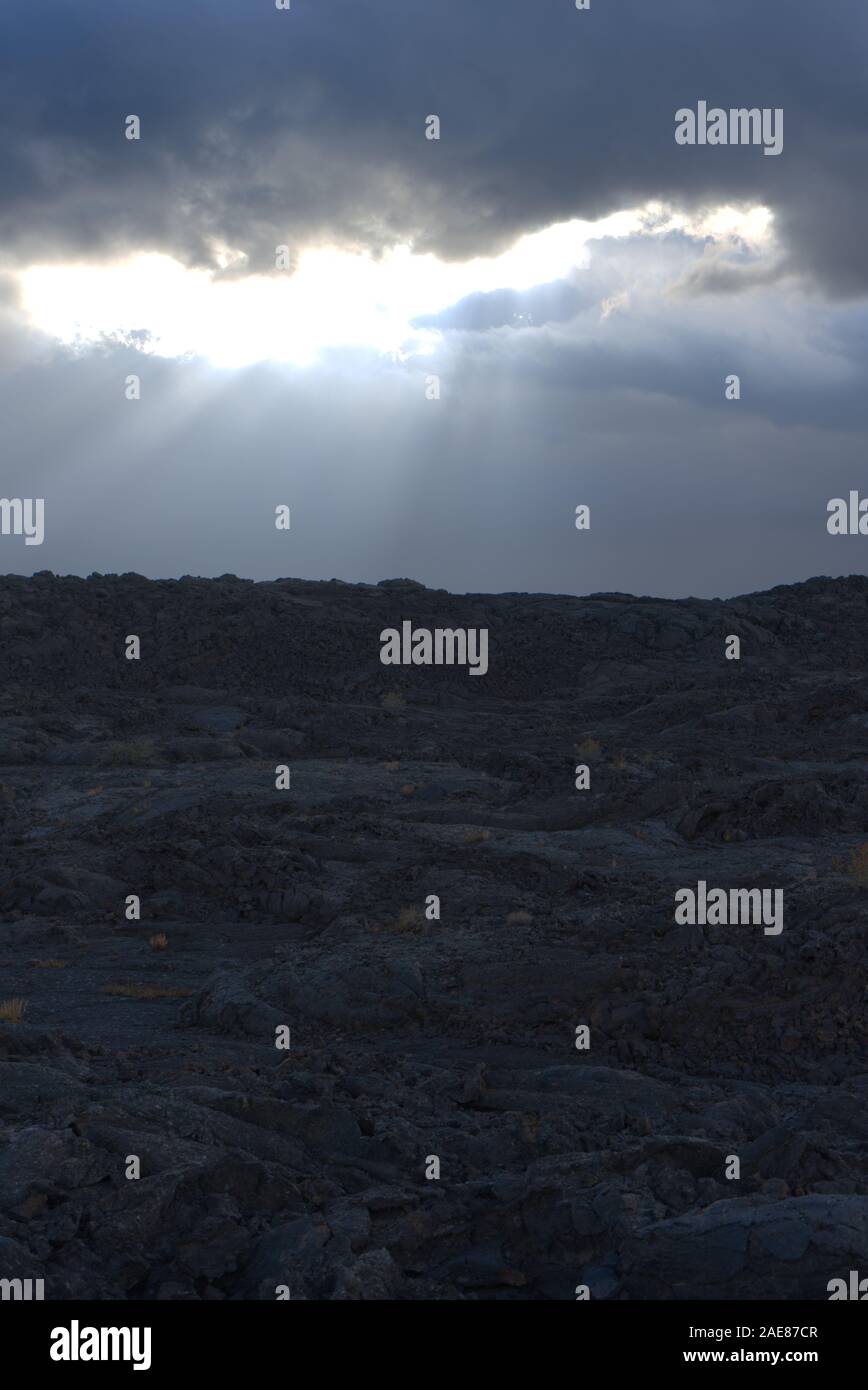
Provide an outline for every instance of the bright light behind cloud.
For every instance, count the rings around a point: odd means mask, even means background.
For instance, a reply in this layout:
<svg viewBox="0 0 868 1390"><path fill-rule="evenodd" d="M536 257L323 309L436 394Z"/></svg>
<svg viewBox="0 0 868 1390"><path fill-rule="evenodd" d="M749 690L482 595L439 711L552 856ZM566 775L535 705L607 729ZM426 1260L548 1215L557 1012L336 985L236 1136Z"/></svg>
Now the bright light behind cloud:
<svg viewBox="0 0 868 1390"><path fill-rule="evenodd" d="M146 254L110 265L33 266L20 275L24 308L35 327L70 345L87 345L104 339L133 341L144 350L168 357L200 355L223 367L237 367L263 360L309 365L328 347L355 346L400 356L431 351L440 333L412 327L415 317L438 313L470 294L501 289L523 290L557 280L588 263L588 242L600 238L681 231L691 236L740 241L752 251L762 250L770 237L770 216L766 209L722 209L693 220L654 204L642 209L618 213L595 223L575 220L524 236L503 255L453 264L399 245L378 259L331 248L312 248L302 252L295 272L216 278L203 269L189 269L166 255ZM226 261L237 260L237 253L225 250Z"/></svg>

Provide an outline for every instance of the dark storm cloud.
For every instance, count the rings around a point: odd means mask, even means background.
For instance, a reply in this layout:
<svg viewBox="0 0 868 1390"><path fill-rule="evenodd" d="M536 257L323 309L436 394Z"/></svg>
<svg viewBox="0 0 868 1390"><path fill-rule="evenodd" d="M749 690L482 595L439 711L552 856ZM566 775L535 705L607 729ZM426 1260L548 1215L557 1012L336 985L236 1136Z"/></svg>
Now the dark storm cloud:
<svg viewBox="0 0 868 1390"><path fill-rule="evenodd" d="M672 293L697 294L741 294L758 287L773 284L793 271L792 263L785 257L759 262L741 262L727 259L721 256L711 256L691 266L682 278L672 286Z"/></svg>
<svg viewBox="0 0 868 1390"><path fill-rule="evenodd" d="M0 19L0 177L4 191L0 242L23 262L56 256L104 254L115 247L159 247L193 261L209 261L212 238L247 251L254 266L272 266L275 244L330 239L377 247L402 238L454 258L500 250L519 233L576 215L593 217L657 196L691 204L741 198L765 201L775 209L790 267L811 271L834 294L868 291L865 72L868 10L847 0L729 0L609 0L581 13L567 0L448 0L409 6L405 0L294 0L290 12L277 12L268 0L152 0L146 5L11 1ZM674 111L701 99L720 106L779 107L784 111L784 153L767 158L758 147L679 147L674 144ZM127 113L141 116L144 136L138 144L122 138ZM422 123L433 112L444 122L440 143L425 141Z"/></svg>

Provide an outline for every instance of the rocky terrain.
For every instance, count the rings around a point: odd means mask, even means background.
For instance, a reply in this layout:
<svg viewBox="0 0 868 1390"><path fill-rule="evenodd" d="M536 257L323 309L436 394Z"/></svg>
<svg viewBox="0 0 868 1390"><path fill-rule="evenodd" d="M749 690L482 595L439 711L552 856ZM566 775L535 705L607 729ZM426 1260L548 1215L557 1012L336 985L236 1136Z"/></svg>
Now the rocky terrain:
<svg viewBox="0 0 868 1390"><path fill-rule="evenodd" d="M0 578L0 1277L45 1278L46 1298L273 1299L282 1285L298 1300L572 1300L582 1284L594 1299L826 1298L829 1279L868 1268L868 1071L865 934L868 912L868 578L819 579L729 601L531 595L455 596L398 579L378 585L94 576ZM489 670L381 665L379 632L409 619L416 625L489 628ZM673 895L703 879L713 886L783 889L785 927L678 925ZM741 636L741 660L724 659L727 635ZM124 657L129 634L141 638L140 660ZM590 789L576 790L576 765L590 768ZM290 768L290 789L276 789L276 767ZM140 897L141 920L127 918L129 895Z"/></svg>

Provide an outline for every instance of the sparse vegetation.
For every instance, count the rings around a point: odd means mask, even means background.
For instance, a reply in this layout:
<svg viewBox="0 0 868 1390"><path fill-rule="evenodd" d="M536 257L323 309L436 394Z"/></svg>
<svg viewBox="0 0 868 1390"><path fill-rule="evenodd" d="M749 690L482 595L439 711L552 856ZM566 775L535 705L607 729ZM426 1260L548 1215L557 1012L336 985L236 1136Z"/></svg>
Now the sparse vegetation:
<svg viewBox="0 0 868 1390"><path fill-rule="evenodd" d="M168 938L164 932L160 931L149 938L149 944L154 951L162 951L168 948Z"/></svg>
<svg viewBox="0 0 868 1390"><path fill-rule="evenodd" d="M600 742L592 738L588 738L575 745L575 751L580 755L587 757L592 757L598 755L601 751L602 746Z"/></svg>
<svg viewBox="0 0 868 1390"><path fill-rule="evenodd" d="M0 1002L0 1021L16 1025L21 1024L27 1005L27 1001L19 997L13 997Z"/></svg>
<svg viewBox="0 0 868 1390"><path fill-rule="evenodd" d="M868 887L868 841L852 852L850 863L847 872L852 881L860 887Z"/></svg>
<svg viewBox="0 0 868 1390"><path fill-rule="evenodd" d="M153 741L143 738L124 741L111 741L98 750L95 760L99 766L147 766L160 761L159 753Z"/></svg>
<svg viewBox="0 0 868 1390"><path fill-rule="evenodd" d="M397 920L392 927L393 931L401 933L416 930L422 927L424 919L420 909L413 907L405 907L400 910Z"/></svg>
<svg viewBox="0 0 868 1390"><path fill-rule="evenodd" d="M142 1000L152 1000L188 997L194 994L192 990L162 987L121 981L104 986L103 992L111 996Z"/></svg>

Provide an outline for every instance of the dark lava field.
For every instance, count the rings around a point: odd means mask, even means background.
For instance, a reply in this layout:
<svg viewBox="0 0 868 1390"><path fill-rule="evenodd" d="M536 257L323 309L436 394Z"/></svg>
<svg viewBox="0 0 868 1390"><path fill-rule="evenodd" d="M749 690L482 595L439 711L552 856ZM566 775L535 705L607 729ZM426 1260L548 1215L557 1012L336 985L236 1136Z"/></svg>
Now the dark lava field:
<svg viewBox="0 0 868 1390"><path fill-rule="evenodd" d="M727 601L510 594L455 596L404 580L361 583L37 576L0 578L0 814L0 1278L44 1278L46 1299L275 1300L450 1300L573 1300L583 1284L592 1299L816 1299L868 1260L868 1055L865 1017L868 880L868 578L820 579ZM489 629L489 673L475 680L461 667L384 667L379 632L402 624ZM711 887L783 890L783 931L771 936L759 924L678 925L674 894L703 880ZM741 638L741 660L725 659L727 636ZM140 637L140 660L125 658L127 636ZM576 765L590 768L590 788L576 790Z"/></svg>

